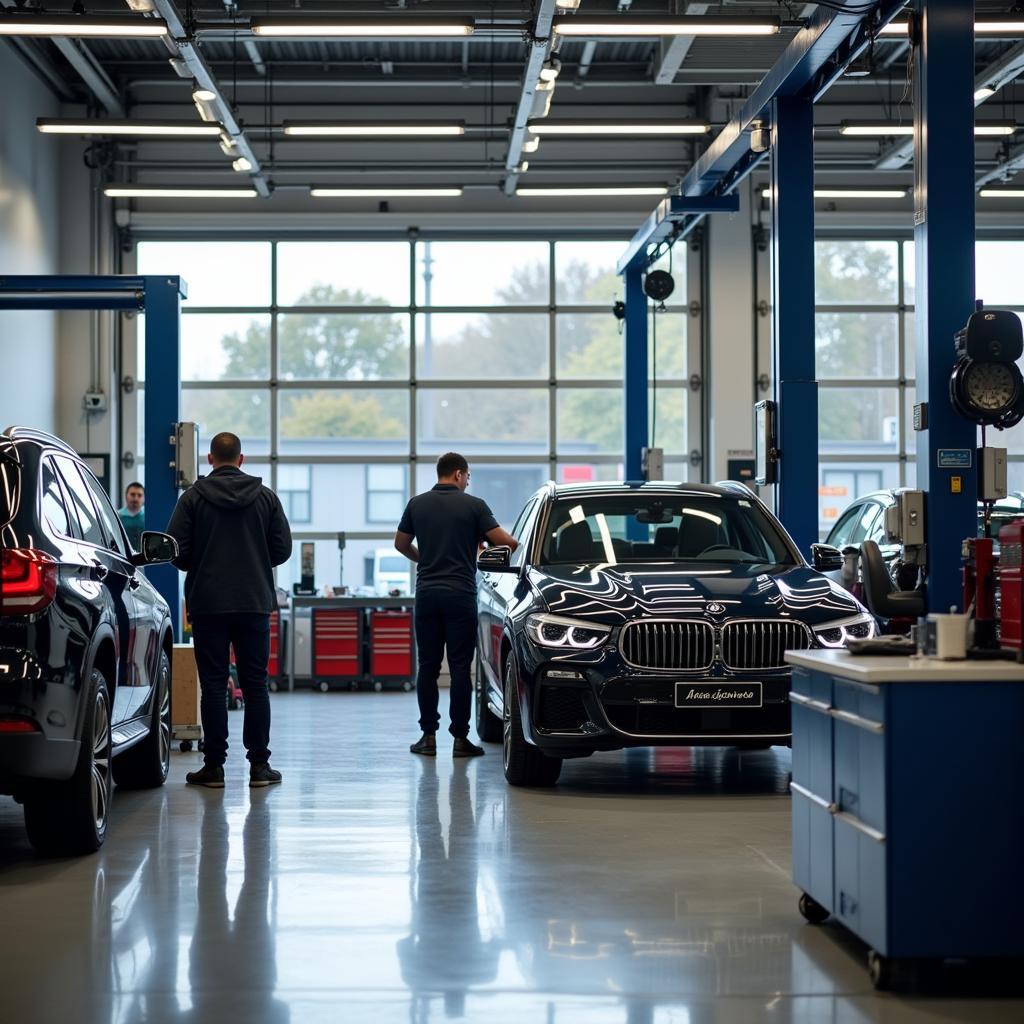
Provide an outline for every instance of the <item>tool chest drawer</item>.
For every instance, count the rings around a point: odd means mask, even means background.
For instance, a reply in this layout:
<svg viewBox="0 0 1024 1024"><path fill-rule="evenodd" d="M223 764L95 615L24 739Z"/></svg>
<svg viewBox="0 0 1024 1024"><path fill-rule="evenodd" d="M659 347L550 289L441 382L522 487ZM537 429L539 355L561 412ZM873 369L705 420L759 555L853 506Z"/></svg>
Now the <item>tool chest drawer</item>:
<svg viewBox="0 0 1024 1024"><path fill-rule="evenodd" d="M270 635L268 669L268 677L274 681L281 676L281 613L277 611L270 614Z"/></svg>
<svg viewBox="0 0 1024 1024"><path fill-rule="evenodd" d="M378 610L370 613L370 675L374 678L400 677L407 678L414 674L414 650L413 617L411 612Z"/></svg>
<svg viewBox="0 0 1024 1024"><path fill-rule="evenodd" d="M357 677L361 675L362 631L362 614L356 610L313 609L312 646L313 676L318 677Z"/></svg>

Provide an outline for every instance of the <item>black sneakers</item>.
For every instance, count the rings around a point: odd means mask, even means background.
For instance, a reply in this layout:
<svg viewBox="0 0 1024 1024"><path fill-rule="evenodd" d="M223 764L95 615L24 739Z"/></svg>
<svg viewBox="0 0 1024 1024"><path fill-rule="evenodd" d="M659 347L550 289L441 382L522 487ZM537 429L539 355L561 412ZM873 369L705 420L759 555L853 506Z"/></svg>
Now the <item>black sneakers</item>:
<svg viewBox="0 0 1024 1024"><path fill-rule="evenodd" d="M410 746L410 751L415 754L432 757L436 756L437 751L435 734L429 733L424 733L418 741Z"/></svg>
<svg viewBox="0 0 1024 1024"><path fill-rule="evenodd" d="M223 766L217 766L206 764L202 769L186 774L186 784L210 788L223 789L225 785Z"/></svg>
<svg viewBox="0 0 1024 1024"><path fill-rule="evenodd" d="M250 788L259 788L281 783L282 776L280 772L271 768L269 764L252 764L250 767Z"/></svg>
<svg viewBox="0 0 1024 1024"><path fill-rule="evenodd" d="M453 746L453 758L482 756L486 753L483 748L474 744L467 738L455 738Z"/></svg>

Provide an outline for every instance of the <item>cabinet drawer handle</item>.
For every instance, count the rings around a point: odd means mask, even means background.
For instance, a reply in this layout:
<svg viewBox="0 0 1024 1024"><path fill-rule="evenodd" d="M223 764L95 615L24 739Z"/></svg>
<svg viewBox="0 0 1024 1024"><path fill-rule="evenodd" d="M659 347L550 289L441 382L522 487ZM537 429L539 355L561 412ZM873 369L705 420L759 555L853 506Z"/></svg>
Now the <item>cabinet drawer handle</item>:
<svg viewBox="0 0 1024 1024"><path fill-rule="evenodd" d="M828 715L832 710L831 705L825 702L819 701L791 691L789 694L790 701L817 712Z"/></svg>
<svg viewBox="0 0 1024 1024"><path fill-rule="evenodd" d="M886 838L885 834L869 826L856 817L844 811L836 810L834 814L837 821L841 821L863 834L877 843L882 844L886 842Z"/></svg>
<svg viewBox="0 0 1024 1024"><path fill-rule="evenodd" d="M863 717L850 712L833 708L829 713L836 719L844 722L877 735L883 734L885 730L883 723L877 722Z"/></svg>
<svg viewBox="0 0 1024 1024"><path fill-rule="evenodd" d="M792 781L790 785L791 792L801 796L832 814L836 814L838 807L833 803L831 803L802 786Z"/></svg>

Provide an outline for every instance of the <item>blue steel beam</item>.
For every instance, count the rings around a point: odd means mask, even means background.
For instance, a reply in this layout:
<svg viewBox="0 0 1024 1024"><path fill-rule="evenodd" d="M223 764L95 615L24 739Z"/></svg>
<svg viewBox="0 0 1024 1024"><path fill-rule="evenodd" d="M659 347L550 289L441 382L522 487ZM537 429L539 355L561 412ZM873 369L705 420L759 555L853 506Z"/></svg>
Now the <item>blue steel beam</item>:
<svg viewBox="0 0 1024 1024"><path fill-rule="evenodd" d="M626 312L624 338L624 478L628 481L642 480L642 449L648 445L648 337L647 298L643 290L644 260L638 258L624 271Z"/></svg>
<svg viewBox="0 0 1024 1024"><path fill-rule="evenodd" d="M775 500L776 513L805 556L818 537L818 391L815 377L813 143L813 100L809 97L778 97L772 104L771 186L773 195L771 248L773 377L778 415L778 446L780 453Z"/></svg>
<svg viewBox="0 0 1024 1024"><path fill-rule="evenodd" d="M68 275L7 275L0 278L0 309L75 309L142 310L143 302L143 278L114 276L94 277Z"/></svg>
<svg viewBox="0 0 1024 1024"><path fill-rule="evenodd" d="M619 259L617 271L621 275L638 255L645 254L648 246L669 238L682 237L685 233L679 228L680 224L695 215L719 212L736 213L739 209L739 197L734 194L694 199L675 195L666 197L635 234L623 256Z"/></svg>
<svg viewBox="0 0 1024 1024"><path fill-rule="evenodd" d="M917 486L929 493L926 523L929 610L939 613L961 603L960 570L961 541L976 534L977 473L973 462L978 428L953 411L947 384L954 364L953 336L974 310L975 288L974 65L973 3L962 0L930 0L922 5L921 36L915 59L915 136L916 380L917 402L928 404L928 429L917 434ZM970 469L941 467L940 451L968 452ZM958 477L961 491L953 491Z"/></svg>

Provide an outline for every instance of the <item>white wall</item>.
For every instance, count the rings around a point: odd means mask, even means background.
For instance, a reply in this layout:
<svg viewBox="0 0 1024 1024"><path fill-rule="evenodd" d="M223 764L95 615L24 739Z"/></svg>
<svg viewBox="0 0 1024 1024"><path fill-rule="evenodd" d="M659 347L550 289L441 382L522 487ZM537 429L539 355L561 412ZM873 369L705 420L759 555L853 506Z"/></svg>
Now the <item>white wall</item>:
<svg viewBox="0 0 1024 1024"><path fill-rule="evenodd" d="M57 100L7 45L0 48L0 274L50 274L58 270L58 144L35 131L35 117L57 115ZM56 314L49 311L1 311L0 324L0 430L15 423L53 431L57 425L56 380L57 371Z"/></svg>

